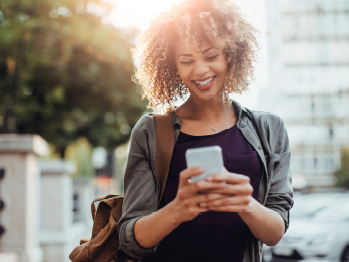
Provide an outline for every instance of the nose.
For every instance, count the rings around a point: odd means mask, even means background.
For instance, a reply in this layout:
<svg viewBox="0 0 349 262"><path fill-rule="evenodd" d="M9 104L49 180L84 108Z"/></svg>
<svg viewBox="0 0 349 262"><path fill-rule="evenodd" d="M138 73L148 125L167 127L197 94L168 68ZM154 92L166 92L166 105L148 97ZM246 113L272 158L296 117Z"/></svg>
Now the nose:
<svg viewBox="0 0 349 262"><path fill-rule="evenodd" d="M207 63L205 63L207 62L201 59L198 59L195 65L195 67L194 71L195 75L199 78L201 77L205 77L207 72L209 71L209 68Z"/></svg>

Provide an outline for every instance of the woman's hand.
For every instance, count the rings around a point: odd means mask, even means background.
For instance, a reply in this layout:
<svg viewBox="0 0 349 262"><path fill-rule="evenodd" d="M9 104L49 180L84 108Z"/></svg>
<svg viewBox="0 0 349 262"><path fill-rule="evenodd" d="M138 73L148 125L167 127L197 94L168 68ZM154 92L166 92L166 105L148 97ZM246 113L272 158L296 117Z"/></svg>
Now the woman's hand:
<svg viewBox="0 0 349 262"><path fill-rule="evenodd" d="M250 229L254 236L266 244L272 246L277 244L282 237L284 232L284 222L281 216L276 212L262 205L252 197L253 188L250 184L250 180L247 176L226 172L225 173L212 176L206 180L210 182L223 184L225 186L211 190L205 190L204 193L215 194L219 194L221 197L205 202L207 203L201 203L200 207L205 207L212 211L237 212Z"/></svg>
<svg viewBox="0 0 349 262"><path fill-rule="evenodd" d="M252 195L253 187L251 186L249 177L243 175L231 173L226 171L222 174L214 175L209 177L206 181L221 185L217 189L208 189L210 190L200 189L203 193L208 194L219 194L220 196L200 204L200 207L207 208L212 211L233 212L250 212L250 204L253 199Z"/></svg>
<svg viewBox="0 0 349 262"><path fill-rule="evenodd" d="M192 183L190 182L190 178L194 176L199 175L205 171L199 167L192 167L184 170L180 173L179 180L179 185L176 197L169 205L174 213L178 215L176 220L180 223L194 219L197 216L202 212L205 212L211 210L204 204L208 202L213 203L222 197L220 189L221 189L223 184L212 180L212 181L203 180Z"/></svg>
<svg viewBox="0 0 349 262"><path fill-rule="evenodd" d="M179 184L178 190L175 199L165 206L157 211L147 216L142 217L135 222L134 229L134 234L137 241L143 248L150 248L156 245L165 237L169 234L183 222L192 220L202 212L205 212L211 210L206 207L202 207L199 203L204 203L221 198L221 194L212 192L217 189L219 189L222 185L218 183L210 181L198 181L192 184L189 179L194 176L201 174L204 170L198 167L194 167L192 168L187 168L180 173ZM201 191L207 191L207 194L202 194Z"/></svg>

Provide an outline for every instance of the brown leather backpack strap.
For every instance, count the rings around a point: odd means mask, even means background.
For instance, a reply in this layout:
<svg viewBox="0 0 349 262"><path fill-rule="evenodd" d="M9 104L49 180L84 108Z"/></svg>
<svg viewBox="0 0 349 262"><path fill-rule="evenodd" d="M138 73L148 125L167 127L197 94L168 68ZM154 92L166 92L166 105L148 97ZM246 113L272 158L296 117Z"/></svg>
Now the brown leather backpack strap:
<svg viewBox="0 0 349 262"><path fill-rule="evenodd" d="M169 113L162 115L155 115L156 123L156 164L157 176L160 186L160 193L158 206L160 203L162 198L166 183L167 179L174 146L174 131L173 122L171 117Z"/></svg>

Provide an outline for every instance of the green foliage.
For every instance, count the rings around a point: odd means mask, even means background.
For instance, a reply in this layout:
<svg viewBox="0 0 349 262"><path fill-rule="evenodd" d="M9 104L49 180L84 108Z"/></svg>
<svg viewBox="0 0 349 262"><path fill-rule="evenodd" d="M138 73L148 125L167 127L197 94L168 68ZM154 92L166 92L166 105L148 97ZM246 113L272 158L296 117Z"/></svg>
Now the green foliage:
<svg viewBox="0 0 349 262"><path fill-rule="evenodd" d="M83 178L87 178L91 177L94 172L94 171L91 160L92 154L93 149L85 138L79 138L76 142L68 146L66 150L65 158L66 160L74 162L76 167L76 172L71 176L76 177Z"/></svg>
<svg viewBox="0 0 349 262"><path fill-rule="evenodd" d="M145 103L140 101L139 89L131 80L133 69L132 59L130 55L131 39L120 30L103 24L102 17L110 11L111 7L101 0L1 0L0 7L0 133L14 132L22 134L37 133L54 145L62 156L65 148L79 137L86 137L92 146L103 146L110 150L123 143L128 139L130 131L140 116L145 107ZM99 11L99 15L88 13L88 5Z"/></svg>
<svg viewBox="0 0 349 262"><path fill-rule="evenodd" d="M349 189L349 149L347 148L348 149L343 149L341 152L341 166L339 170L335 173L335 175L337 182L336 181L337 186L342 187L346 189Z"/></svg>

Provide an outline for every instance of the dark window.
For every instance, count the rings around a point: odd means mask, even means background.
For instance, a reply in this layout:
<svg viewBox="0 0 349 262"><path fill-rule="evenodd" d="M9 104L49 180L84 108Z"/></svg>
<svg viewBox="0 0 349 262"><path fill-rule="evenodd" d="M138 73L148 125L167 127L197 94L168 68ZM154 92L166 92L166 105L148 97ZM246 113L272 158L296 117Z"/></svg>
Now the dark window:
<svg viewBox="0 0 349 262"><path fill-rule="evenodd" d="M317 157L314 157L313 161L314 169L317 169L318 161Z"/></svg>
<svg viewBox="0 0 349 262"><path fill-rule="evenodd" d="M312 98L311 103L311 109L312 113L315 113L315 103L314 98Z"/></svg>
<svg viewBox="0 0 349 262"><path fill-rule="evenodd" d="M334 135L334 130L331 126L329 129L329 135L330 139L333 139Z"/></svg>

